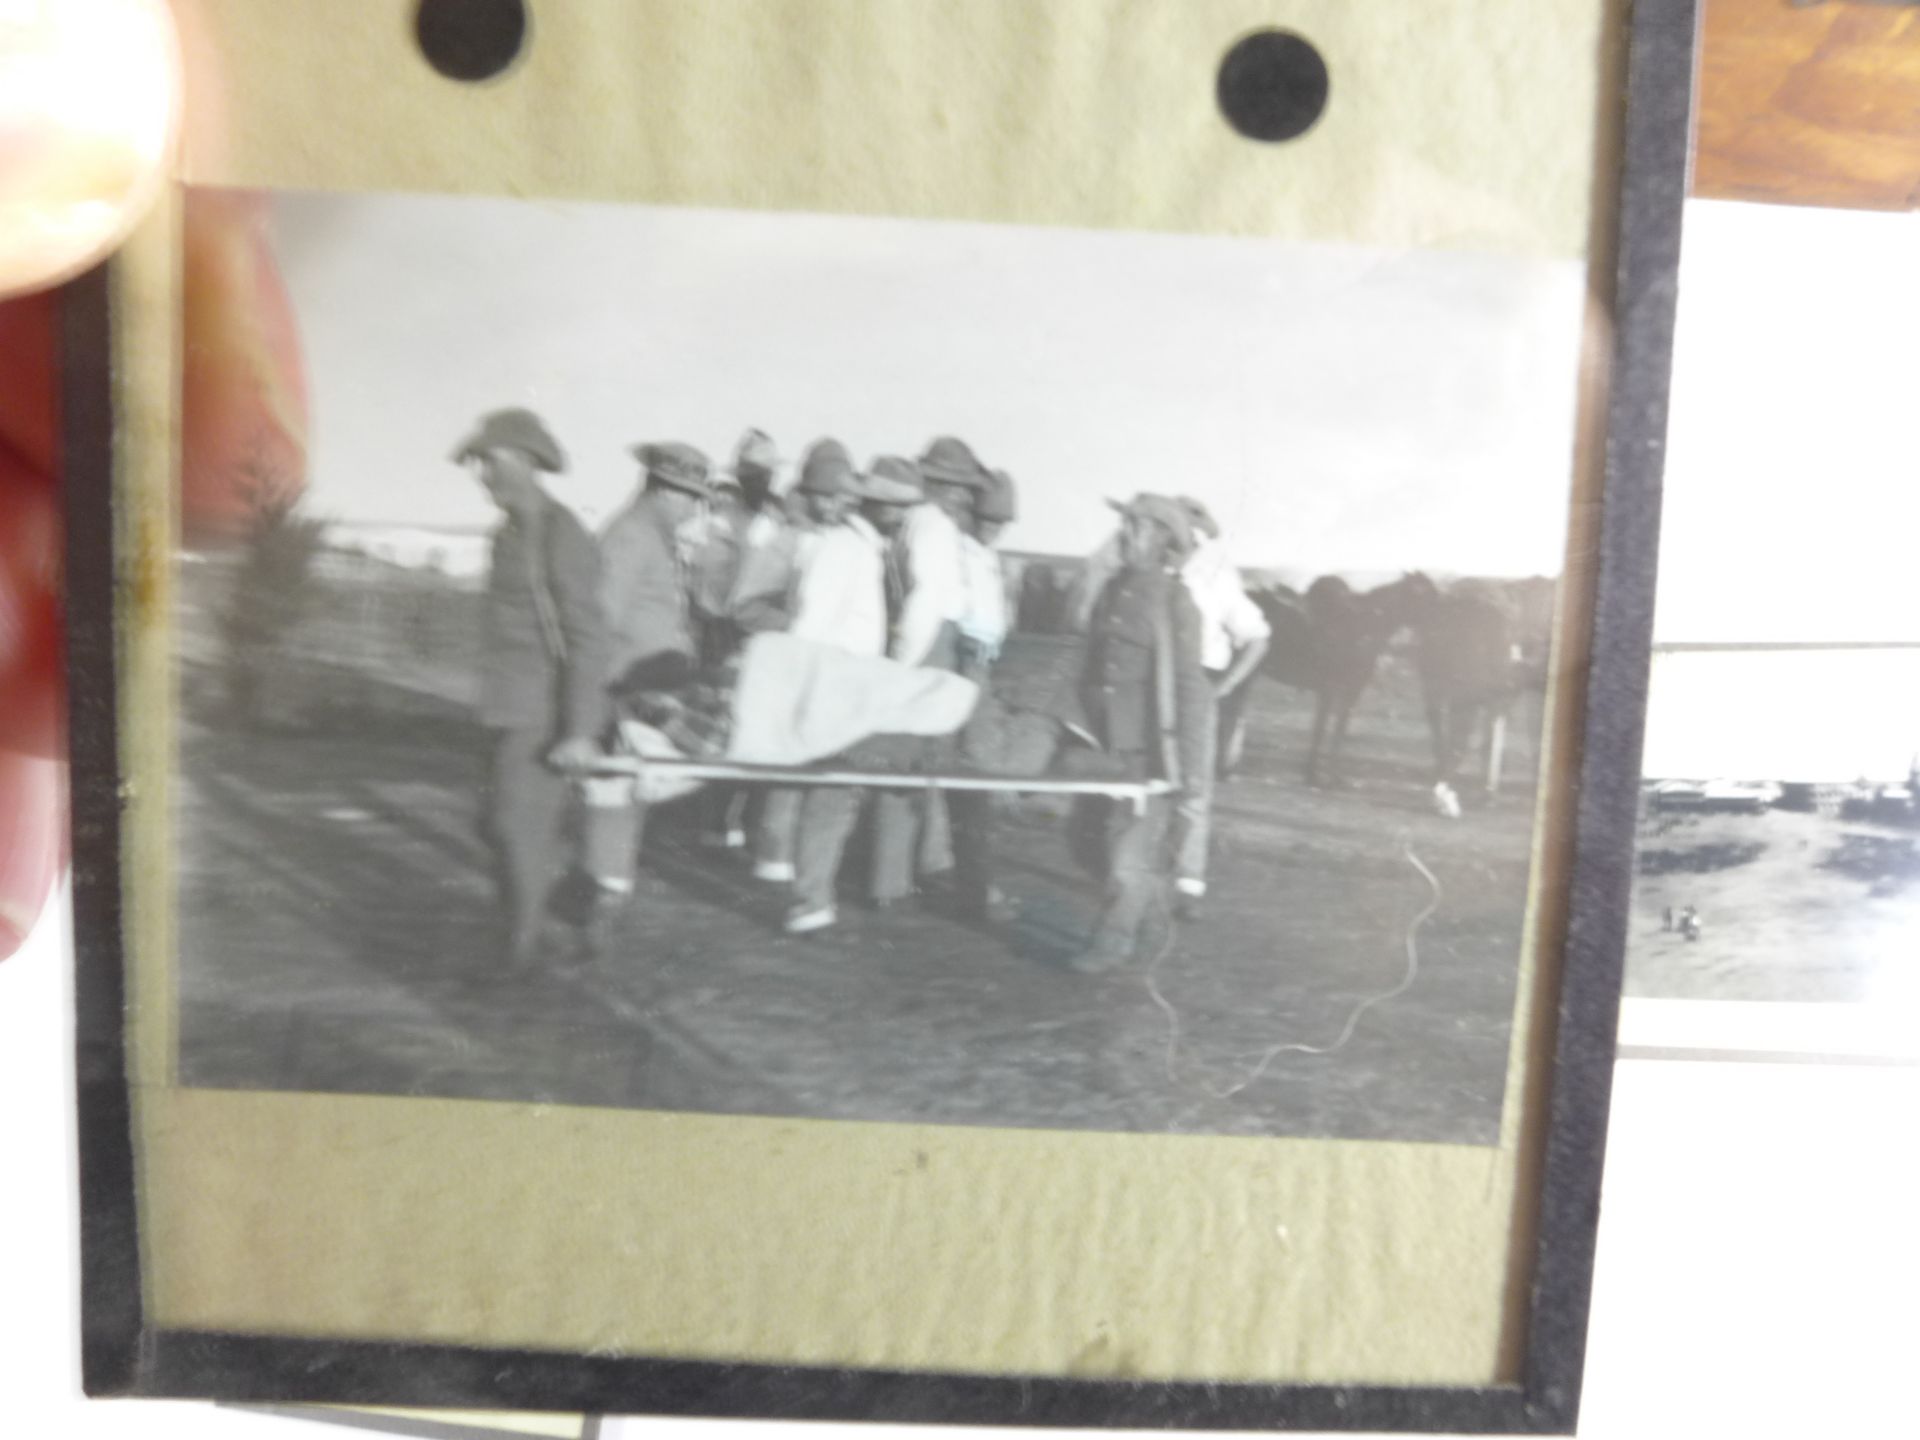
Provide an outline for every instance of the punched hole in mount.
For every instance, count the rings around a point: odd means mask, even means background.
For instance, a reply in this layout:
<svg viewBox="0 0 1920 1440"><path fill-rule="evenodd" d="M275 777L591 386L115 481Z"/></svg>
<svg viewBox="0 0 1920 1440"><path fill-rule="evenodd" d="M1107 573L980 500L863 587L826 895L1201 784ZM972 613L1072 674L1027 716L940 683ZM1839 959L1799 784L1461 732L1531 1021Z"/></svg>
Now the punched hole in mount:
<svg viewBox="0 0 1920 1440"><path fill-rule="evenodd" d="M1233 45L1222 60L1216 82L1216 99L1223 117L1243 137L1269 143L1295 139L1307 132L1323 114L1331 88L1326 62L1310 41L1290 31L1264 30L1247 35Z"/></svg>
<svg viewBox="0 0 1920 1440"><path fill-rule="evenodd" d="M489 80L505 72L524 51L529 26L525 0L420 0L415 15L415 37L423 56L436 72L447 78L468 83Z"/></svg>

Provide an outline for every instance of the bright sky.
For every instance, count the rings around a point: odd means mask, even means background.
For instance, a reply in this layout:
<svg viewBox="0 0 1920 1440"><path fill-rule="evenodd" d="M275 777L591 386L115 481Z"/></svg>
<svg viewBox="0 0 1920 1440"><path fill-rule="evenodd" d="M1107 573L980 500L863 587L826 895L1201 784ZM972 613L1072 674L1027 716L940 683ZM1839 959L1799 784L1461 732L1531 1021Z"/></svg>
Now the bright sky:
<svg viewBox="0 0 1920 1440"><path fill-rule="evenodd" d="M1732 778L1835 783L1904 780L1920 751L1920 648L1912 649L1777 651L1681 651L1656 654L1653 663L1642 772L1649 777L1696 779Z"/></svg>
<svg viewBox="0 0 1920 1440"><path fill-rule="evenodd" d="M977 225L426 197L286 195L277 202L278 236L308 355L313 393L312 505L319 514L358 521L480 527L492 521L486 502L445 456L479 411L516 402L540 411L574 458L566 486L590 513L619 504L635 478L625 447L641 439L687 439L723 460L746 425L767 429L790 458L823 432L842 437L862 463L877 452L917 453L934 434L955 433L1020 482L1023 516L1003 542L1012 549L1074 554L1092 549L1112 527L1102 498L1152 489L1199 495L1217 512L1240 562L1295 571L1558 573L1564 542L1582 270L1575 262Z"/></svg>
<svg viewBox="0 0 1920 1440"><path fill-rule="evenodd" d="M1695 200L1685 214L1656 629L1658 639L1675 642L1920 640L1920 247L1920 216Z"/></svg>

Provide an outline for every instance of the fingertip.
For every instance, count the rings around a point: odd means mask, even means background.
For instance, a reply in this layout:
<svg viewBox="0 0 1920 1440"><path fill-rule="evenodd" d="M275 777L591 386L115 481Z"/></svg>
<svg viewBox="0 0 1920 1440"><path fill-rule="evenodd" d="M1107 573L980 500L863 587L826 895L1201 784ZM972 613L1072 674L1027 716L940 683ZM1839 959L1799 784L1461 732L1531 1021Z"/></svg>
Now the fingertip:
<svg viewBox="0 0 1920 1440"><path fill-rule="evenodd" d="M0 961L10 957L24 944L46 906L65 859L65 766L55 761L0 750Z"/></svg>
<svg viewBox="0 0 1920 1440"><path fill-rule="evenodd" d="M39 472L0 448L0 749L49 758L62 753L64 652L61 599L62 526L55 491Z"/></svg>
<svg viewBox="0 0 1920 1440"><path fill-rule="evenodd" d="M57 386L57 297L50 293L23 296L0 303L0 452L17 461L37 481L50 489L56 469Z"/></svg>
<svg viewBox="0 0 1920 1440"><path fill-rule="evenodd" d="M161 0L62 0L57 4L29 5L22 16L0 22L0 133L6 136L6 164L0 167L0 298L57 284L93 265L124 239L159 195L178 125L181 85L178 43L169 7Z"/></svg>

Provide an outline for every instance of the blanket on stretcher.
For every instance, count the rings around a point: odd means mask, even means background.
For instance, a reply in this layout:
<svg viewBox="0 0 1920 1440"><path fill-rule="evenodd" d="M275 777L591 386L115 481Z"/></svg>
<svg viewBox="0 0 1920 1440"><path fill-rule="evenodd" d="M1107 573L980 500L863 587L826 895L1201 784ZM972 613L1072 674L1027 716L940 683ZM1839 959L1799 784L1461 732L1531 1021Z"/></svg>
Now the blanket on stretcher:
<svg viewBox="0 0 1920 1440"><path fill-rule="evenodd" d="M733 723L724 758L738 763L782 766L803 765L842 753L871 735L894 734L930 737L954 734L970 719L981 694L978 685L956 674L857 655L776 632L753 635L742 651L733 702Z"/></svg>
<svg viewBox="0 0 1920 1440"><path fill-rule="evenodd" d="M1036 637L1025 653L1010 645L988 691L956 674L863 657L775 632L753 637L725 678L711 677L674 694L656 694L620 723L621 747L628 755L657 760L697 759L793 769L828 760L836 768L907 775L954 773L978 777L1132 779L1094 744L1082 721L1070 678L1078 669L1074 643ZM655 768L643 773L636 790L653 804L695 791L707 782Z"/></svg>

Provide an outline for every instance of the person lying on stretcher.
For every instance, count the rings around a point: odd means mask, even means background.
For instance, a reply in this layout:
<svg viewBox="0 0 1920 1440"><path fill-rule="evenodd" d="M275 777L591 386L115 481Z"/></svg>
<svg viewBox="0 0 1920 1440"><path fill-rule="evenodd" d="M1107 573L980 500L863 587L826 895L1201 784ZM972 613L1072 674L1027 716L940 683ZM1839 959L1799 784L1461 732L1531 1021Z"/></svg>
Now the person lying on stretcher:
<svg viewBox="0 0 1920 1440"><path fill-rule="evenodd" d="M688 759L791 768L830 762L836 769L990 777L1131 779L1101 752L1081 715L1076 693L1077 657L1038 656L1046 671L984 692L975 682L953 673L861 656L776 631L751 637L732 663L669 689L655 687L620 694L619 753L647 759ZM642 777L646 800L656 803L701 788L703 781L655 771Z"/></svg>

